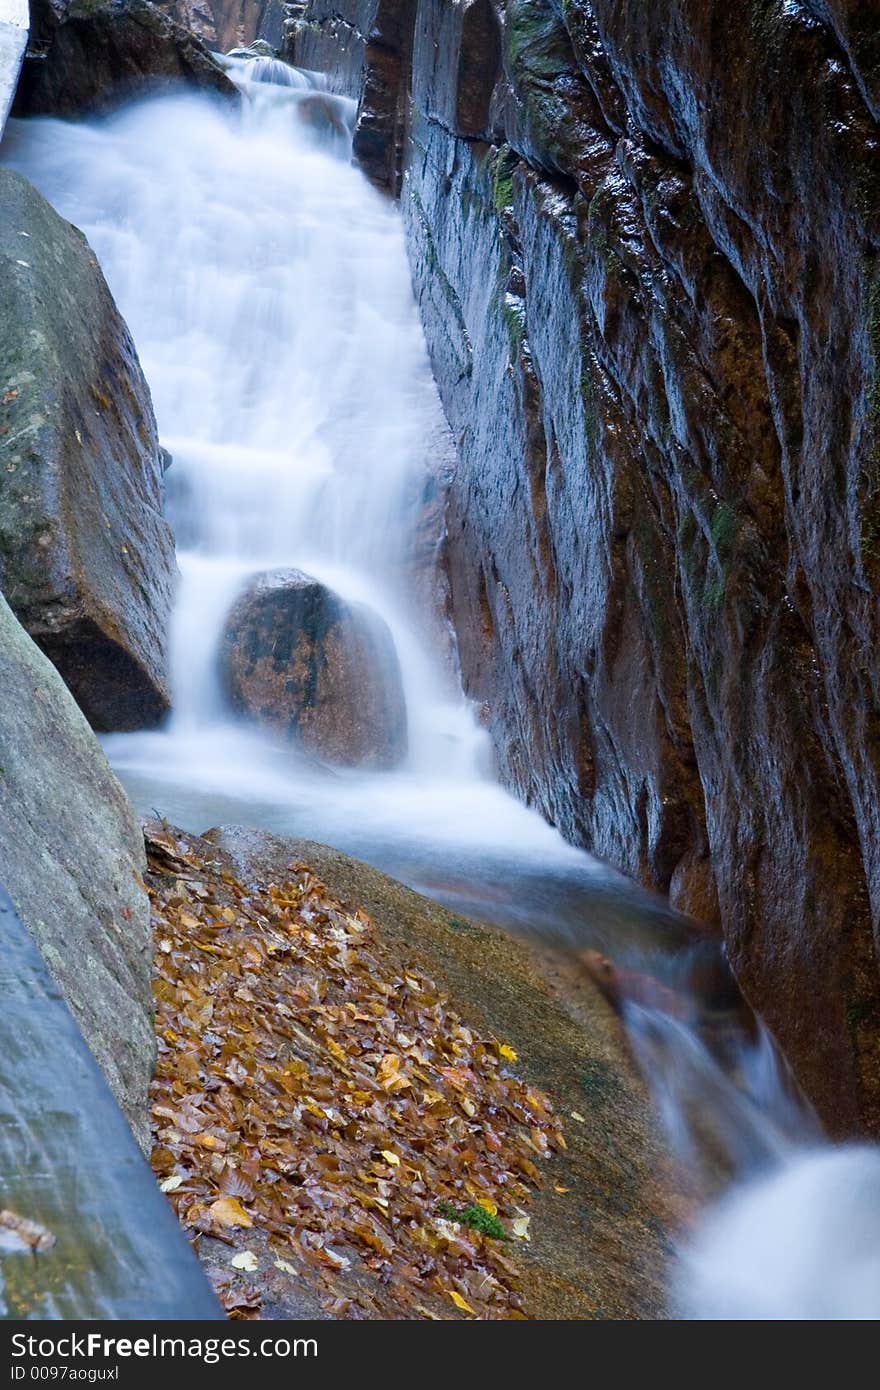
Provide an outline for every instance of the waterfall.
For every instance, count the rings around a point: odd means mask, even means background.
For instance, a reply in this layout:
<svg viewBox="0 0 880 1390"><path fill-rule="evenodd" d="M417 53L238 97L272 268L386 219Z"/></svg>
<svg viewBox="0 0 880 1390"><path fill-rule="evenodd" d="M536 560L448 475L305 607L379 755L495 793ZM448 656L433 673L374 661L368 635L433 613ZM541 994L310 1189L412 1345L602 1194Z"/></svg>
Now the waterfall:
<svg viewBox="0 0 880 1390"><path fill-rule="evenodd" d="M603 951L657 977L672 970L663 945L678 928L673 913L580 851L497 785L484 732L457 687L453 663L414 595L409 557L419 500L448 444L411 291L400 219L349 161L353 104L326 91L322 80L270 60L226 60L246 98L240 111L195 94L146 100L94 123L12 122L3 155L87 234L132 332L153 394L162 440L174 460L167 474L168 512L176 531L181 578L172 633L173 714L163 729L106 738L107 753L138 805L198 831L226 820L332 843L475 915ZM696 1164L707 1126L735 1187L683 1251L677 1297L686 1316L823 1316L880 1314L877 1257L878 1158L874 1150L825 1147L766 1033L711 1050L694 1022L637 1002L622 1009L633 1045L682 1163ZM409 760L393 774L323 768L231 715L218 680L218 647L226 615L250 575L287 566L300 568L381 614L391 629L402 670L410 732ZM822 1280L838 1278L850 1236L859 1246L856 1287L843 1278L835 1297L822 1297ZM860 1213L873 1202L873 1225L860 1226Z"/></svg>

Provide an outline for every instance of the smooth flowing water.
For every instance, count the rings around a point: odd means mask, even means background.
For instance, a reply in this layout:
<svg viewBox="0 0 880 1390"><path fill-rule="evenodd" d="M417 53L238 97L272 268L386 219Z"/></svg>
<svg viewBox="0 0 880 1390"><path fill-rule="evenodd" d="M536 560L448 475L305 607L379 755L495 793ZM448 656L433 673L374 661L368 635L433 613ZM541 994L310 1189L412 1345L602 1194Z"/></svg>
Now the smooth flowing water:
<svg viewBox="0 0 880 1390"><path fill-rule="evenodd" d="M240 111L194 95L139 103L99 123L13 122L3 151L89 239L132 331L153 396L163 444L169 450L168 511L177 535L181 580L171 636L174 712L163 729L106 739L110 759L139 806L197 831L221 823L244 823L334 844L462 910L581 947L590 945L686 989L688 959L681 922L663 905L572 846L496 782L486 737L459 690L447 638L414 595L413 542L426 485L449 446L413 301L399 217L350 164L351 104L326 92L322 79L269 60L240 60L231 69L246 98ZM813 1257L819 1281L828 1217L816 1222L797 1203L820 1196L847 1223L858 1221L857 1170L870 1196L880 1183L874 1150L801 1152L820 1143L815 1124L795 1094L769 1037L737 1033L716 1046L699 1034L694 1017L673 1017L644 999L624 1010L630 1036L681 1162L697 1165L707 1141L733 1179L769 1171L711 1216L681 1262L680 1306L696 1316L835 1316L838 1303L806 1293L804 1267ZM402 670L409 728L409 758L395 773L370 773L323 767L231 716L217 678L217 650L226 615L248 577L262 570L297 567L380 612L391 628ZM796 1276L777 1265L766 1280L767 1210L795 1211L801 1231ZM864 1258L859 1299L846 1300L850 1316L880 1314L880 1275ZM738 1278L725 1275L729 1246L738 1250Z"/></svg>

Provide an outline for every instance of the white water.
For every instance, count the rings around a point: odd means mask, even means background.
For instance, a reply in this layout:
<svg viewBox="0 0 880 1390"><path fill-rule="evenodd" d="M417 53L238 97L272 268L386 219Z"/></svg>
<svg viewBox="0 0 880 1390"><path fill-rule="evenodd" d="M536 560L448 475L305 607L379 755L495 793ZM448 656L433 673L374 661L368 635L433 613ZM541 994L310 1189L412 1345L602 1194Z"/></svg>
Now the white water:
<svg viewBox="0 0 880 1390"><path fill-rule="evenodd" d="M112 763L140 801L190 825L254 818L254 805L274 828L325 839L395 867L464 847L509 861L515 854L569 865L586 861L493 781L487 742L438 653L426 650L403 578L413 512L445 429L412 297L400 223L394 208L371 189L347 158L351 104L320 91L320 80L270 62L242 63L236 72L254 98L240 115L202 98L187 96L138 104L100 125L36 121L14 127L9 160L24 168L53 203L89 237L135 339L153 397L163 443L174 458L167 477L169 513L178 537L181 582L171 637L173 716L163 730L106 739ZM380 611L392 629L402 667L409 723L408 763L394 776L321 769L229 716L215 674L217 646L227 611L250 574L294 565ZM282 73L285 86L252 80Z"/></svg>
<svg viewBox="0 0 880 1390"><path fill-rule="evenodd" d="M795 1156L786 1165L731 1192L708 1216L683 1258L677 1283L682 1316L706 1319L771 1320L873 1320L880 1317L880 1155L874 1146L827 1147Z"/></svg>
<svg viewBox="0 0 880 1390"><path fill-rule="evenodd" d="M487 743L406 591L406 561L416 506L444 428L413 303L399 218L348 163L350 104L322 93L320 80L264 63L235 69L250 99L241 115L195 96L150 101L95 124L13 123L3 158L18 167L88 236L132 331L153 396L163 442L175 458L167 482L182 575L172 634L173 717L162 730L109 738L107 752L137 802L195 830L237 821L333 843L464 909L603 949L660 973L676 972L656 944L670 927L670 914L562 839L493 780ZM819 1142L816 1127L793 1093L767 1036L714 1053L686 1021L634 1005L626 1014L633 1043L682 1164L697 1165L706 1127L739 1186L702 1228L684 1257L678 1294L686 1317L838 1316L880 1316L877 1220L862 1222L863 1200L877 1200L877 1156L873 1150L800 1150ZM214 671L217 645L227 610L250 573L287 565L302 568L381 612L393 631L404 676L411 746L407 764L394 774L322 768L230 717ZM822 1279L839 1290L823 1298Z"/></svg>

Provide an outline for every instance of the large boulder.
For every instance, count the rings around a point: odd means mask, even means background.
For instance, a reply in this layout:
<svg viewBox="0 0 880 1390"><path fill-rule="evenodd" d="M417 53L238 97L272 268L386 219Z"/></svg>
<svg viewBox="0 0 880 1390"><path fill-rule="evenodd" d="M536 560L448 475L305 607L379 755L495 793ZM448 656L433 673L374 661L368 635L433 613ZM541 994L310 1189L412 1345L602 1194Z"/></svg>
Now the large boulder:
<svg viewBox="0 0 880 1390"><path fill-rule="evenodd" d="M0 879L39 948L140 1143L147 1143L146 1096L153 1065L154 1045L151 1020L150 908L142 883L145 860L141 829L95 738L60 677L24 631L0 595Z"/></svg>
<svg viewBox="0 0 880 1390"><path fill-rule="evenodd" d="M392 768L404 758L407 746L406 711L399 664L392 636L385 622L365 605L346 603L330 589L297 570L262 573L251 582L230 612L223 639L223 671L227 690L234 706L267 726L291 735L312 754L331 762L374 769Z"/></svg>
<svg viewBox="0 0 880 1390"><path fill-rule="evenodd" d="M124 731L157 722L167 709L166 643L175 571L173 536L160 511L162 464L150 395L131 340L84 236L61 218L22 176L0 169L0 268L4 289L0 307L0 588L22 623L58 668L94 728Z"/></svg>
<svg viewBox="0 0 880 1390"><path fill-rule="evenodd" d="M45 114L76 116L102 111L133 95L183 85L238 99L238 92L202 41L146 0L31 0L31 38L19 85L15 108L16 115Z"/></svg>
<svg viewBox="0 0 880 1390"><path fill-rule="evenodd" d="M26 0L4 0L0 7L0 138L16 88L20 68L28 37L28 13Z"/></svg>

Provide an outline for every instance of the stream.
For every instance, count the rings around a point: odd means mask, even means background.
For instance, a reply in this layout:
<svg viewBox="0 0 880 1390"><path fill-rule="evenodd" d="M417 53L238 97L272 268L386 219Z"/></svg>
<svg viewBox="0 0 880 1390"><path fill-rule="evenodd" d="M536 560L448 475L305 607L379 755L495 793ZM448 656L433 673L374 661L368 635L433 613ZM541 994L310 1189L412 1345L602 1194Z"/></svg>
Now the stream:
<svg viewBox="0 0 880 1390"><path fill-rule="evenodd" d="M167 512L177 535L180 582L171 638L173 713L161 729L104 739L111 762L138 807L194 831L236 822L329 843L460 911L576 949L595 948L686 993L695 946L684 923L664 904L567 842L495 780L488 738L458 687L451 643L414 579L413 548L424 496L449 442L412 295L401 223L396 208L374 191L349 159L354 104L327 92L323 79L269 59L225 60L245 97L240 111L206 96L184 95L142 101L98 122L69 123L43 119L11 123L2 155L88 236L132 332L153 397L162 441L173 461L167 475ZM768 1035L756 1024L713 1047L695 1025L701 1001L675 1018L644 999L624 1006L624 1020L670 1142L682 1165L698 1166L707 1122L730 1182L680 1253L673 1298L683 1317L796 1318L880 1316L880 1159L872 1148L827 1146ZM404 681L410 752L398 771L379 773L325 767L233 717L223 699L216 658L226 615L250 575L294 566L382 614L393 635Z"/></svg>

